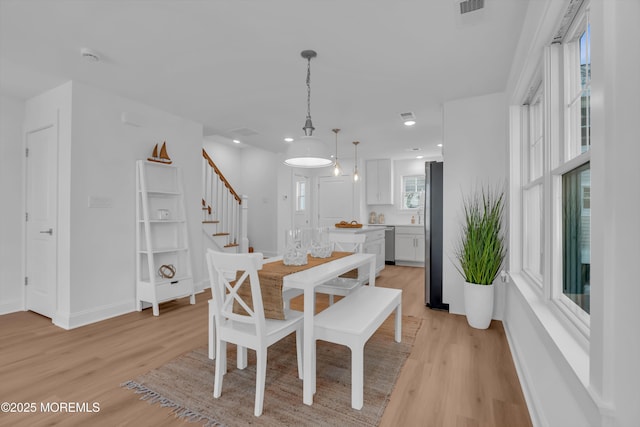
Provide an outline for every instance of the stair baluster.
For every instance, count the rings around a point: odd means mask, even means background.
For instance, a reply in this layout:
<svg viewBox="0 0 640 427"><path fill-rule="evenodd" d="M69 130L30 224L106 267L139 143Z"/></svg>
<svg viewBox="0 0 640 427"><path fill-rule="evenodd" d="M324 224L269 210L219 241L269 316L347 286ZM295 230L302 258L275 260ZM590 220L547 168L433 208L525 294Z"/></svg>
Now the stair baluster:
<svg viewBox="0 0 640 427"><path fill-rule="evenodd" d="M246 216L248 211L246 207L246 196L240 197L235 191L203 148L203 195L202 199L203 219L203 230L219 250L243 252L248 252L248 241L246 233ZM221 239L226 239L226 243L220 243ZM241 206L244 200L245 206Z"/></svg>

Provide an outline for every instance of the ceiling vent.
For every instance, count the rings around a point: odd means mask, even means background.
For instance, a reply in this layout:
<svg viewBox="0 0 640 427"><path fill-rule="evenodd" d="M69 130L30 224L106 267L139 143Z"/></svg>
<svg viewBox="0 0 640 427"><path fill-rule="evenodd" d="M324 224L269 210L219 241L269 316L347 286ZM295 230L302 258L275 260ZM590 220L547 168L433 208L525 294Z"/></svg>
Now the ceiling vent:
<svg viewBox="0 0 640 427"><path fill-rule="evenodd" d="M484 8L484 0L464 0L466 1L461 1L459 2L460 8L460 13L463 14L478 10Z"/></svg>
<svg viewBox="0 0 640 427"><path fill-rule="evenodd" d="M239 127L241 128L237 128L229 130L228 132L241 137L247 137L254 136L259 134L258 132L252 129L245 127Z"/></svg>
<svg viewBox="0 0 640 427"><path fill-rule="evenodd" d="M87 48L81 48L80 52L82 58L89 62L99 62L101 59L100 55L95 51L91 49Z"/></svg>

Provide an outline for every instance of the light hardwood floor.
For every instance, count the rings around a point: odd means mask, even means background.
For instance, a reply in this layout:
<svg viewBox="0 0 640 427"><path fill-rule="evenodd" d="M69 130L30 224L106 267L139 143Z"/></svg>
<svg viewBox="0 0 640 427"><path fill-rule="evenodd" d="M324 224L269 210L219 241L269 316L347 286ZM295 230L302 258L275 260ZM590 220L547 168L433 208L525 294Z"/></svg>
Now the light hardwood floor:
<svg viewBox="0 0 640 427"><path fill-rule="evenodd" d="M208 290L197 296L197 305L190 306L187 299L161 304L159 317L152 317L150 309L129 314L69 331L54 327L50 320L30 312L23 312L0 316L0 402L40 403L45 402L95 402L99 404L99 413L42 414L14 414L0 413L0 426L90 425L95 426L170 426L186 424L173 416L169 410L139 400L131 391L120 388L120 384L162 364L189 350L207 344L207 302L210 294ZM381 422L381 426L450 426L454 427L531 426L529 416L501 323L494 321L488 330L481 331L469 328L464 317L429 309L424 306L423 268L386 266L376 285L403 289L403 315L422 317L423 322L411 354L402 370ZM319 304L327 303L319 296Z"/></svg>

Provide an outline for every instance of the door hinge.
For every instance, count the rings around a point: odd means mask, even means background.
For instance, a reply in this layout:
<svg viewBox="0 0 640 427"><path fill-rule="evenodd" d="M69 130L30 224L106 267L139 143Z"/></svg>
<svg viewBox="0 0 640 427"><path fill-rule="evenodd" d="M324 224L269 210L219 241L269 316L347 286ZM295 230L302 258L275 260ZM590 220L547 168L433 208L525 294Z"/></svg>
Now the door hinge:
<svg viewBox="0 0 640 427"><path fill-rule="evenodd" d="M27 286L28 284L28 278L29 277L25 276L25 280L24 285Z"/></svg>
<svg viewBox="0 0 640 427"><path fill-rule="evenodd" d="M25 148L25 157L28 157L29 155L29 148Z"/></svg>
<svg viewBox="0 0 640 427"><path fill-rule="evenodd" d="M29 218L28 212L25 212L25 221L28 222Z"/></svg>

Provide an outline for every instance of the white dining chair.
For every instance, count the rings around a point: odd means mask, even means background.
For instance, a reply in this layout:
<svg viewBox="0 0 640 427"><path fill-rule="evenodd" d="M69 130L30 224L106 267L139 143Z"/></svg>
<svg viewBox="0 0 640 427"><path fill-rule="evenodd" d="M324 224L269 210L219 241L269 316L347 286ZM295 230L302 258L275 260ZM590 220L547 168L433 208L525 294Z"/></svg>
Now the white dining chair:
<svg viewBox="0 0 640 427"><path fill-rule="evenodd" d="M336 277L316 287L316 293L329 294L329 305L332 305L334 301L334 295L345 296L366 282L367 277L350 278ZM329 239L333 246L334 251L350 252L359 253L363 253L366 234L362 233L349 233L333 232L329 234Z"/></svg>
<svg viewBox="0 0 640 427"><path fill-rule="evenodd" d="M213 296L213 312L215 319L215 372L213 396L218 399L221 395L223 378L227 371L226 360L226 343L237 344L238 369L243 369L247 366L246 349L250 348L256 351L257 366L256 371L256 389L254 415L259 417L263 411L267 356L267 348L293 332L296 332L296 342L298 375L302 380L302 367L303 313L288 309L285 314L286 320L265 319L263 303L259 279L257 271L262 268L263 258L262 253L233 254L217 252L210 249L207 252L207 262ZM250 280L251 298L246 301L238 294L238 290L246 280ZM246 311L245 315L233 312L234 300ZM241 272L240 277L234 281L228 277L236 277L237 272Z"/></svg>

